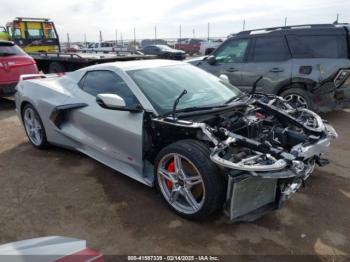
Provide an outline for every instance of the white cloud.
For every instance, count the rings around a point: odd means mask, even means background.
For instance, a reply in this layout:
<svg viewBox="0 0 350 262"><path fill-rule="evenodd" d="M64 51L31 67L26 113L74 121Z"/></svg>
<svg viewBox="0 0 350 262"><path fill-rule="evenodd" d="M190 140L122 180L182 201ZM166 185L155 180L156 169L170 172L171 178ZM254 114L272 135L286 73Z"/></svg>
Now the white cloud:
<svg viewBox="0 0 350 262"><path fill-rule="evenodd" d="M154 26L157 25L157 34L159 38L179 37L179 24L182 24L183 37L192 35L192 29L195 29L197 36L206 36L207 22L211 22L211 36L224 36L242 29L242 19L246 19L246 28L252 28L281 25L284 21L284 17L288 17L288 24L321 23L329 23L334 21L337 13L340 13L341 21L350 21L350 6L347 0L297 0L291 1L269 0L264 1L258 0L241 1L225 0L114 0L38 0L34 1L12 0L0 0L1 11L0 26L18 16L33 17L45 17L50 18L55 22L62 40L66 40L66 33L69 32L73 41L83 40L84 32L89 40L97 40L99 29L103 32L104 39L115 39L115 29L123 33L124 39L133 37L133 28L136 28L137 38L154 38Z"/></svg>

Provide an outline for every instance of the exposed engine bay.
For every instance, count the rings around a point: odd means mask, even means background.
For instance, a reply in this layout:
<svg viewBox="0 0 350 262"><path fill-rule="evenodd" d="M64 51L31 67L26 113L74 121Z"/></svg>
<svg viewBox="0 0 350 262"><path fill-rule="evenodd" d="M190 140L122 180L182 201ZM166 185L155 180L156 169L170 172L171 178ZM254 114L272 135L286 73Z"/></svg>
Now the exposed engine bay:
<svg viewBox="0 0 350 262"><path fill-rule="evenodd" d="M227 205L227 212L233 220L270 202L278 202L278 206L292 194L296 192L313 171L316 164L322 166L328 164L328 160L321 157L327 151L330 144L330 139L338 137L336 131L314 112L304 108L293 108L281 98L273 95L254 94L234 102L230 108L218 110L217 112L205 112L185 113L175 118L171 117L153 119L157 122L186 129L196 129L196 139L207 142L211 152L210 159L223 169L227 169L229 175ZM247 177L257 181L249 182L252 188L261 186L260 196L252 193L249 200L247 199L238 205L245 208L237 208L237 187L240 181L246 181ZM247 203L257 204L247 209ZM259 197L261 203L256 203Z"/></svg>

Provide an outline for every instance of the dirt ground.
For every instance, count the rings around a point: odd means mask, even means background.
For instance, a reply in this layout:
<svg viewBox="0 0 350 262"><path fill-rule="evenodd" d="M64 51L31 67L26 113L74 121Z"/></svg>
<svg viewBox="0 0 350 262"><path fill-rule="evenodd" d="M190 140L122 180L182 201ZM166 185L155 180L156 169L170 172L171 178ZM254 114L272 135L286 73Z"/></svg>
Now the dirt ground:
<svg viewBox="0 0 350 262"><path fill-rule="evenodd" d="M56 148L45 151L36 150L28 142L23 129L16 115L13 101L0 100L0 244L18 240L50 235L60 235L86 239L89 246L106 254L233 254L254 255L258 254L271 255L301 254L308 255L350 255L350 109L322 115L335 127L339 134L339 139L333 143L328 157L332 163L324 168L318 168L308 181L306 187L296 194L283 209L267 215L253 223L230 224L221 216L214 217L207 221L199 223L184 220L172 213L154 190L128 178L81 154Z"/></svg>

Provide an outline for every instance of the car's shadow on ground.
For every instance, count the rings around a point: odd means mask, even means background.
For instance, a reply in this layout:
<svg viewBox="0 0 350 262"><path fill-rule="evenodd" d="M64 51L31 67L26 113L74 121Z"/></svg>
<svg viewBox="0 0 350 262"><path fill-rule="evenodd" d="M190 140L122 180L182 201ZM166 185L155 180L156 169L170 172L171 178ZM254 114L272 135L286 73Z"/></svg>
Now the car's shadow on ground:
<svg viewBox="0 0 350 262"><path fill-rule="evenodd" d="M14 98L1 98L0 96L0 110L8 110L15 109L15 103L13 99Z"/></svg>
<svg viewBox="0 0 350 262"><path fill-rule="evenodd" d="M14 112L15 107L15 103L13 99L9 99L1 98L0 96L0 113L1 111L0 117L0 121L3 119L10 117L15 114L15 110Z"/></svg>

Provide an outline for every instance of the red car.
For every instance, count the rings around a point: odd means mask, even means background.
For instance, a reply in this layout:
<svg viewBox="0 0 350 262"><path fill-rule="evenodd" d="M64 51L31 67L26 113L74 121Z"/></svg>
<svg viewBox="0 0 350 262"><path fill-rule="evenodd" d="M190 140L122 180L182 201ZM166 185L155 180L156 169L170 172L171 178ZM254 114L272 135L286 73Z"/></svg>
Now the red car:
<svg viewBox="0 0 350 262"><path fill-rule="evenodd" d="M184 39L177 43L175 45L175 49L183 50L184 51L188 54L192 55L198 53L199 53L200 49L200 45L203 40L197 39Z"/></svg>
<svg viewBox="0 0 350 262"><path fill-rule="evenodd" d="M0 41L0 96L5 96L12 95L15 91L15 87L19 79L20 75L25 74L39 74L38 69L36 63L33 58L28 55L19 47L12 42L8 41Z"/></svg>

